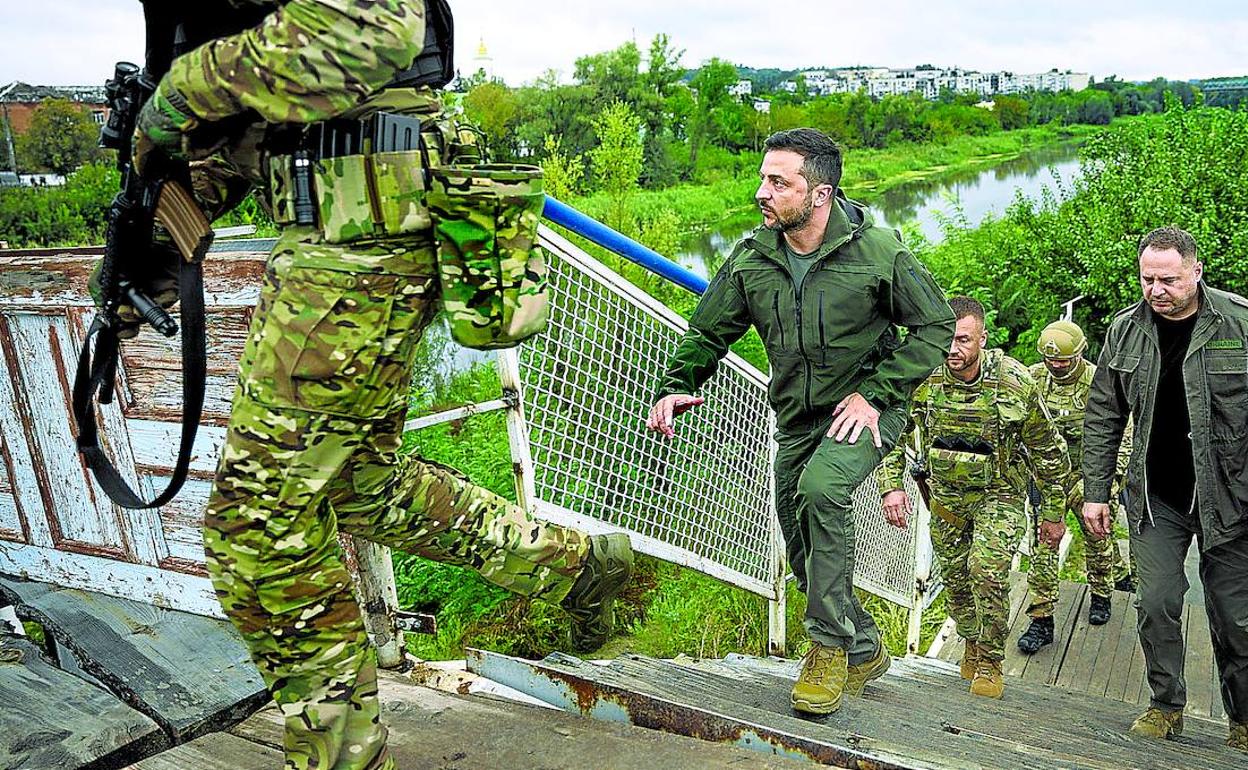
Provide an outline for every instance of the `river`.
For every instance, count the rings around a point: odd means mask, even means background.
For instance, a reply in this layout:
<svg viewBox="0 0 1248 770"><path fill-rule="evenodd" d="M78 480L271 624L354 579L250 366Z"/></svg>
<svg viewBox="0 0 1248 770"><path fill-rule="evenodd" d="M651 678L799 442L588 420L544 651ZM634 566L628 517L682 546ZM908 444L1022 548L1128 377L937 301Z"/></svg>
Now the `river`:
<svg viewBox="0 0 1248 770"><path fill-rule="evenodd" d="M1069 188L1079 171L1076 145L1068 144L1030 152L987 168L978 168L899 185L871 200L869 207L876 222L899 229L915 227L930 244L943 240L943 223L951 220L977 226L987 215L1001 215L1019 193L1031 199L1039 198L1046 188L1058 195ZM758 225L759 218L751 212L689 239L675 260L704 278L708 275L708 265L718 266L738 239Z"/></svg>

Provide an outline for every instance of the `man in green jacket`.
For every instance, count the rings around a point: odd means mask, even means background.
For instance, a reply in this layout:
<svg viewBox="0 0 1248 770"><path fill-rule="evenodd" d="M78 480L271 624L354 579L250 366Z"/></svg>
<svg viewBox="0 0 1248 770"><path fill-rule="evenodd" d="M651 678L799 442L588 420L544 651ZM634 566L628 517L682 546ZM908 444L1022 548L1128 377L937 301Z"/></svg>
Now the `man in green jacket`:
<svg viewBox="0 0 1248 770"><path fill-rule="evenodd" d="M953 335L954 318L942 292L924 266L907 251L892 230L874 226L869 212L837 191L842 171L840 148L825 134L803 127L768 137L756 197L764 224L738 243L702 298L658 388L647 426L671 438L674 417L703 402L692 394L713 375L730 346L753 325L762 337L771 367L769 398L776 417L775 503L791 567L808 601L805 626L813 642L791 696L795 710L822 715L839 709L843 690L859 694L867 681L882 675L890 663L874 622L853 595L854 523L851 495L895 443L904 425L911 391L942 361ZM897 327L909 329L903 340Z"/></svg>
<svg viewBox="0 0 1248 770"><path fill-rule="evenodd" d="M1200 552L1200 575L1229 730L1228 745L1248 753L1248 299L1203 285L1194 238L1177 227L1163 227L1146 234L1139 243L1139 275L1144 300L1120 312L1111 323L1094 377L1085 419L1083 467L1085 502L1082 515L1092 535L1107 538L1113 525L1109 502L1119 442L1130 417L1136 427L1127 481L1131 550L1136 559L1138 627L1151 693L1150 708L1131 725L1131 732L1160 739L1181 733L1186 695L1183 673L1185 647L1180 622L1188 584L1183 563L1194 535Z"/></svg>

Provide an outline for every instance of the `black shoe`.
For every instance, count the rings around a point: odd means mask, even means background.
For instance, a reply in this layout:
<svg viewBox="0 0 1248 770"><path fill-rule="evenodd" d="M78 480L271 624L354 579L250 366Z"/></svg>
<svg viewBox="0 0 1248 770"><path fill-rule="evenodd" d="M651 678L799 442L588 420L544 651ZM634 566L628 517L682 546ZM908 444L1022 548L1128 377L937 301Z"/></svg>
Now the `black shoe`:
<svg viewBox="0 0 1248 770"><path fill-rule="evenodd" d="M1093 594L1091 598L1091 602L1089 610L1089 624L1098 626L1106 624L1109 620L1111 616L1111 601L1109 597L1104 597Z"/></svg>
<svg viewBox="0 0 1248 770"><path fill-rule="evenodd" d="M1017 648L1025 654L1034 654L1044 646L1050 644L1054 641L1054 619L1050 617L1042 617L1040 618L1032 618L1029 628L1017 641Z"/></svg>
<svg viewBox="0 0 1248 770"><path fill-rule="evenodd" d="M632 570L633 556L628 535L617 533L591 537L589 554L584 567L573 587L561 604L572 618L571 646L578 652L590 652L601 647L611 633L613 622L613 602L627 582Z"/></svg>
<svg viewBox="0 0 1248 770"><path fill-rule="evenodd" d="M1114 589L1122 592L1133 593L1135 590L1135 582L1133 576L1129 574L1118 579L1114 585Z"/></svg>

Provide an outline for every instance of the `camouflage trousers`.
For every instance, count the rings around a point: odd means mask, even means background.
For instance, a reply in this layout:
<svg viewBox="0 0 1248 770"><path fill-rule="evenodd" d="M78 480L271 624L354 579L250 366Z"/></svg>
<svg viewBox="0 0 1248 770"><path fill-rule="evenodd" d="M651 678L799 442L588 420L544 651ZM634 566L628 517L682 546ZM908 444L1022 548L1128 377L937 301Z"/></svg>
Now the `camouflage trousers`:
<svg viewBox="0 0 1248 770"><path fill-rule="evenodd" d="M238 628L285 719L286 769L370 770L395 767L385 747L386 731L379 719L375 653L366 636L337 540L340 531L441 561L472 567L492 582L522 594L557 602L569 592L588 551L585 534L548 524L443 467L399 452L416 345L438 306L433 251L427 236L330 246L307 228L290 228L281 236L270 260L242 360L238 387L204 530L208 570L225 613Z"/></svg>
<svg viewBox="0 0 1248 770"><path fill-rule="evenodd" d="M1026 522L1022 497L1009 489L971 493L953 500L938 499L946 504L951 512L966 520L962 526L948 521L933 512L931 523L931 538L945 588L947 612L955 620L959 635L969 641L977 642L988 656L1003 661L1005 643L1009 628L1009 579L1013 554L1025 530Z"/></svg>
<svg viewBox="0 0 1248 770"><path fill-rule="evenodd" d="M1116 581L1128 575L1128 567L1121 555L1116 538L1097 539L1089 534L1080 514L1076 512L1075 517L1078 521L1084 545L1086 576L1092 594L1103 597L1109 597ZM1050 617L1054 614L1059 588L1059 570L1057 550L1033 538L1031 562L1028 575L1029 597L1028 615L1034 618Z"/></svg>

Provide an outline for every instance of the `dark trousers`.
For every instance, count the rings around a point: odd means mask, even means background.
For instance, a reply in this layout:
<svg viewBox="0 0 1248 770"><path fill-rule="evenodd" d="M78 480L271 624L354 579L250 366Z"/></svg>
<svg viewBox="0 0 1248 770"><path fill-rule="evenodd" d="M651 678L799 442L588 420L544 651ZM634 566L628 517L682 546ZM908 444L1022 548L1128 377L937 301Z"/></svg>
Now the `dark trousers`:
<svg viewBox="0 0 1248 770"><path fill-rule="evenodd" d="M1197 513L1176 511L1154 496L1150 498L1152 521L1146 517L1141 527L1133 527L1129 543L1139 571L1135 604L1138 612L1138 631L1145 658L1152 706L1168 711L1183 709L1186 703L1184 664L1185 647L1181 626L1184 596L1189 586L1183 564L1194 535L1200 548L1203 544ZM1231 721L1248 722L1248 533L1233 540L1207 550L1201 549L1199 568L1224 707Z"/></svg>
<svg viewBox="0 0 1248 770"><path fill-rule="evenodd" d="M779 434L775 470L776 507L790 566L808 602L804 626L814 642L846 649L850 665L869 660L880 648L879 632L873 619L854 596L855 528L852 494L896 443L907 418L903 409L897 408L883 412L878 420L883 447L875 447L871 432L864 430L856 443L838 442L825 436L831 420L807 434Z"/></svg>

